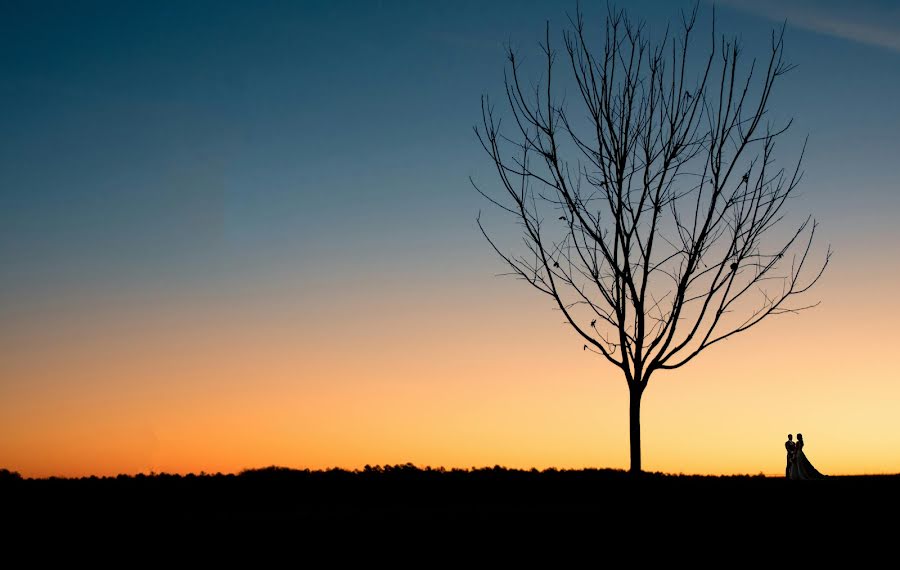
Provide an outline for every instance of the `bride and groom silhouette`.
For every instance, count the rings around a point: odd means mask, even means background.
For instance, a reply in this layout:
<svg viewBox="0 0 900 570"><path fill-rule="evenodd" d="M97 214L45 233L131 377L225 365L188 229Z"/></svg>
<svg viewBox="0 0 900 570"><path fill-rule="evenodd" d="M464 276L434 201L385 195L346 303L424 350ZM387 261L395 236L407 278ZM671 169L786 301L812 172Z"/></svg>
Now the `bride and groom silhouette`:
<svg viewBox="0 0 900 570"><path fill-rule="evenodd" d="M786 477L795 480L820 479L825 477L810 462L803 451L804 443L802 434L798 432L796 444L792 439L792 435L788 434L788 439L785 443L785 447L787 451Z"/></svg>

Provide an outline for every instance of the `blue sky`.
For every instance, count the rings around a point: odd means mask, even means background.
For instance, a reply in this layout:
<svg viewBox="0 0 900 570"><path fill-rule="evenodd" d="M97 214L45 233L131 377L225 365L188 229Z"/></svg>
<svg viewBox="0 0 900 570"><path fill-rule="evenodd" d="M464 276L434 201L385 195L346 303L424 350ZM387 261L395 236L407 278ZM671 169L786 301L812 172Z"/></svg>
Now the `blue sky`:
<svg viewBox="0 0 900 570"><path fill-rule="evenodd" d="M501 3L329 2L17 2L2 3L2 70L0 97L5 133L0 145L2 298L4 307L40 295L162 278L163 283L220 280L283 263L323 267L347 259L363 264L401 254L429 267L435 250L484 252L473 234L472 219L482 204L468 187L468 175L491 175L472 133L482 92L498 94L506 42L533 56L546 18L558 32L570 7L552 2ZM892 158L898 155L900 52L883 43L855 41L865 23L897 24L897 10L888 3L855 3L852 11L840 3L753 3L731 0L719 7L720 29L742 35L750 53L764 54L767 30L781 17L806 13L800 27L789 28L787 54L800 67L779 86L776 110L796 116L796 133L811 135L807 187L819 196L808 205L826 222L836 212L862 223L897 203ZM676 13L676 2L632 2L623 5L655 26ZM843 34L833 25L849 12L862 21ZM589 15L599 15L598 7L585 3Z"/></svg>

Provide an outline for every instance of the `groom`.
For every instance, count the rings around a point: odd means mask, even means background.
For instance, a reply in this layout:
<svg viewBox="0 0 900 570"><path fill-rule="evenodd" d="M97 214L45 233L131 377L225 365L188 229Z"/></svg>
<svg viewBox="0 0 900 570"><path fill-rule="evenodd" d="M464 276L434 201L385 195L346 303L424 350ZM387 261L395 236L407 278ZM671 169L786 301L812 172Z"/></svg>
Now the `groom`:
<svg viewBox="0 0 900 570"><path fill-rule="evenodd" d="M796 453L796 445L793 439L792 433L787 435L788 439L785 443L785 447L787 452L786 478L790 478L792 465L795 459Z"/></svg>

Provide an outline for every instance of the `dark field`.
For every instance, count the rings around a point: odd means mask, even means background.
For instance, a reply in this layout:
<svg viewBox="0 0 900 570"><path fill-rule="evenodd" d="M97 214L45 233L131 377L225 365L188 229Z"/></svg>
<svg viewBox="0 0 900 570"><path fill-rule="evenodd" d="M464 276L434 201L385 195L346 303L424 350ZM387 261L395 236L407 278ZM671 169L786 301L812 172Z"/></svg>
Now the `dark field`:
<svg viewBox="0 0 900 570"><path fill-rule="evenodd" d="M0 483L4 521L36 533L77 528L155 528L179 537L212 529L257 533L268 529L314 546L319 537L345 540L388 535L401 542L379 542L384 549L420 537L415 544L450 544L471 549L494 548L506 540L538 547L570 543L572 548L651 549L654 557L666 552L744 545L748 559L795 544L815 545L815 558L840 554L864 559L894 551L897 540L900 476L833 477L819 481L798 482L758 476L710 477L646 474L636 478L617 470L523 471L502 468L446 471L397 466L350 472L338 470L313 472L273 468L247 471L238 475L144 475L103 478L25 480L6 474Z"/></svg>
<svg viewBox="0 0 900 570"><path fill-rule="evenodd" d="M567 470L525 471L500 468L465 470L421 469L409 465L370 468L355 472L339 470L319 471L295 470L275 467L245 471L238 475L146 475L71 479L21 479L8 472L0 478L0 492L6 513L29 519L79 519L90 514L124 518L162 518L189 521L268 519L299 522L468 520L477 521L535 516L578 516L627 519L652 514L658 522L687 519L749 517L776 518L785 510L802 511L806 519L843 512L859 521L862 515L874 510L897 515L900 476L848 476L801 482L761 476L716 477L650 474L634 477L617 470Z"/></svg>

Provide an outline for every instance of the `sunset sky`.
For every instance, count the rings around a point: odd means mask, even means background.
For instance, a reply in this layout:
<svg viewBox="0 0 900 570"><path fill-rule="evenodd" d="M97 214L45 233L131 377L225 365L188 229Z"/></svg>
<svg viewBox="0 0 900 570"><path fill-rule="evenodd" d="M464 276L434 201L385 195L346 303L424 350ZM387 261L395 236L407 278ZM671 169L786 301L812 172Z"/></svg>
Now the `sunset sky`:
<svg viewBox="0 0 900 570"><path fill-rule="evenodd" d="M483 92L501 96L506 43L535 59L547 19L557 40L575 3L557 2L384 2L172 2L0 1L0 389L0 466L32 476L167 472L228 472L274 464L303 469L411 462L423 466L628 467L628 392L621 372L589 353L546 298L511 278L476 228L475 216L491 206L469 186L469 176L488 187L496 183L492 164L473 135ZM668 472L779 474L784 468L784 436L801 431L814 466L828 474L900 472L900 373L894 358L900 349L900 7L892 1L728 0L717 4L718 29L741 36L748 56L765 56L771 29L787 18L786 57L799 66L776 84L772 110L796 121L777 157L790 166L805 135L810 137L800 198L787 205L792 214L814 214L835 252L830 268L809 298L823 303L811 312L772 318L746 334L712 348L686 367L654 376L643 401L643 468ZM658 32L689 3L644 0L619 3ZM589 23L598 34L606 3L582 1ZM712 4L702 3L703 34Z"/></svg>

